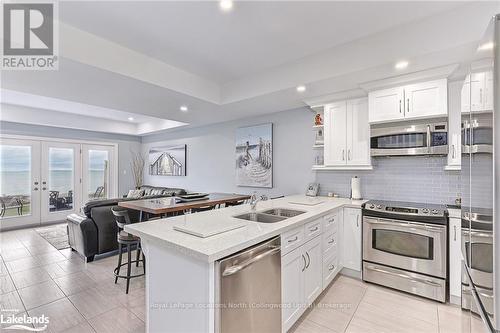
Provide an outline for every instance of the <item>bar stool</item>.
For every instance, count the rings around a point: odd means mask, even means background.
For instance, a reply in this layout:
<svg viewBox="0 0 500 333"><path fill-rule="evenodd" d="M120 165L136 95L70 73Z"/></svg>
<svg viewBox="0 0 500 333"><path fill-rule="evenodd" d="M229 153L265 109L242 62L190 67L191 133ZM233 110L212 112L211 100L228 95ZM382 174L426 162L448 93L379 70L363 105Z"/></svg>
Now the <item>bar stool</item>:
<svg viewBox="0 0 500 333"><path fill-rule="evenodd" d="M119 254L117 267L114 269L115 283L116 284L119 278L123 278L127 280L126 287L126 294L128 294L130 281L131 278L139 277L145 275L146 270L144 253L142 253L142 259L140 259L141 251L140 238L128 233L123 230L124 226L131 223L128 211L129 210L116 206L111 209L118 227L117 239ZM135 263L137 268L141 261L143 264L143 273L139 274L131 275L131 267L132 263ZM122 256L124 246L128 255L128 259L126 263L122 263ZM120 270L123 265L127 265L127 275L120 275ZM134 245L136 250L136 260L131 260L131 252Z"/></svg>

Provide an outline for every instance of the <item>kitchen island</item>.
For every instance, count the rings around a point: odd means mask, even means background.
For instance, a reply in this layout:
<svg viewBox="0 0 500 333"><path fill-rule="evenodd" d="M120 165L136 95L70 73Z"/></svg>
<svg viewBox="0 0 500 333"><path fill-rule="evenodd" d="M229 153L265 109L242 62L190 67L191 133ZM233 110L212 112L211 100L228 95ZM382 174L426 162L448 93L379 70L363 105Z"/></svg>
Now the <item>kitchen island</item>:
<svg viewBox="0 0 500 333"><path fill-rule="evenodd" d="M343 207L359 208L364 201L353 201L349 199L319 197L320 203L312 205L290 203L308 200L305 196L301 195L259 202L257 212L274 208L284 208L304 211L303 214L275 223L261 223L237 219L233 216L250 212L250 205L244 205L129 225L124 230L140 237L147 261L146 278L146 328L148 332L215 332L216 323L216 280L215 267L216 261L274 237L286 235ZM218 225L239 223L243 223L241 227L205 238L196 236L175 230L174 226Z"/></svg>

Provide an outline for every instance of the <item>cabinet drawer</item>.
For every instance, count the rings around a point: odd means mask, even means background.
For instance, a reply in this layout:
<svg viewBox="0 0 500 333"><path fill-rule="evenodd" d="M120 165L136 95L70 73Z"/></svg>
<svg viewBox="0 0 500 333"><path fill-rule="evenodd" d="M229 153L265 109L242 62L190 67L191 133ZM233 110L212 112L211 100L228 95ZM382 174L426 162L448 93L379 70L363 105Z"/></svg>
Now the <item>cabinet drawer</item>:
<svg viewBox="0 0 500 333"><path fill-rule="evenodd" d="M341 218L342 210L339 210L335 212L327 215L323 217L323 229L325 232L329 230L335 230L335 232L338 228L338 224L340 223Z"/></svg>
<svg viewBox="0 0 500 333"><path fill-rule="evenodd" d="M306 242L321 234L322 232L322 223L321 219L307 223L304 227L305 239Z"/></svg>
<svg viewBox="0 0 500 333"><path fill-rule="evenodd" d="M326 289L331 282L340 270L339 268L338 257L335 255L328 258L326 258L323 262L323 290Z"/></svg>
<svg viewBox="0 0 500 333"><path fill-rule="evenodd" d="M281 254L282 256L286 254L304 243L304 227L302 226L295 229L289 231L281 235Z"/></svg>
<svg viewBox="0 0 500 333"><path fill-rule="evenodd" d="M335 231L327 231L323 233L323 253L325 257L330 256L332 253L337 252L338 242L338 233Z"/></svg>

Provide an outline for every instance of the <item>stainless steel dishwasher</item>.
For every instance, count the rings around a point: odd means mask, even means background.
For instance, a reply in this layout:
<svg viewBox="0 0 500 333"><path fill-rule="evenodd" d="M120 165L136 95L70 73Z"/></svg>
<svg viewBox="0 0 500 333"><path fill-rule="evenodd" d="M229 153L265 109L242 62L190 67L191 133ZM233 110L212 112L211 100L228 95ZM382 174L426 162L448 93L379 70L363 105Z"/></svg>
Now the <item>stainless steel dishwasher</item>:
<svg viewBox="0 0 500 333"><path fill-rule="evenodd" d="M215 268L216 276L216 301L217 305L215 321L216 323L215 332L222 333L281 333L281 257L280 236L274 238L241 251L235 254L216 262Z"/></svg>

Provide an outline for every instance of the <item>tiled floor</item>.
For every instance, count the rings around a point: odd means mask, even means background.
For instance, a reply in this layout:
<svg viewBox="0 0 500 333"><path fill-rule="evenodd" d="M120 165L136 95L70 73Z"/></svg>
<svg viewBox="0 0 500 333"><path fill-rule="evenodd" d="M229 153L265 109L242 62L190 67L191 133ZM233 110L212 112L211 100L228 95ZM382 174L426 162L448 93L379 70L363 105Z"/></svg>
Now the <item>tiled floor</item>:
<svg viewBox="0 0 500 333"><path fill-rule="evenodd" d="M292 329L292 333L424 333L487 333L479 317L470 317L469 312L464 312L457 306L443 304L388 289L343 276L339 276L329 289L318 299L315 306L310 309Z"/></svg>
<svg viewBox="0 0 500 333"><path fill-rule="evenodd" d="M145 301L144 276L132 280L129 294L125 295L125 281L120 279L115 286L114 281L113 270L117 263L117 256L108 257L86 264L81 257L69 249L58 251L31 228L0 233L0 309L4 315L9 314L3 310L12 310L21 315L26 314L32 317L44 315L50 318L47 332L145 332Z"/></svg>
<svg viewBox="0 0 500 333"><path fill-rule="evenodd" d="M113 272L117 259L116 255L85 264L81 258L69 249L58 251L32 229L25 229L0 233L0 310L15 310L18 315L28 314L33 317L44 314L51 319L47 332L145 332L145 302L144 277L132 280L129 295L125 294L125 281L121 280L115 286ZM341 275L293 328L293 333L418 333L422 332L451 333L486 333L479 318L470 319L468 314L457 307L438 303L361 282Z"/></svg>

